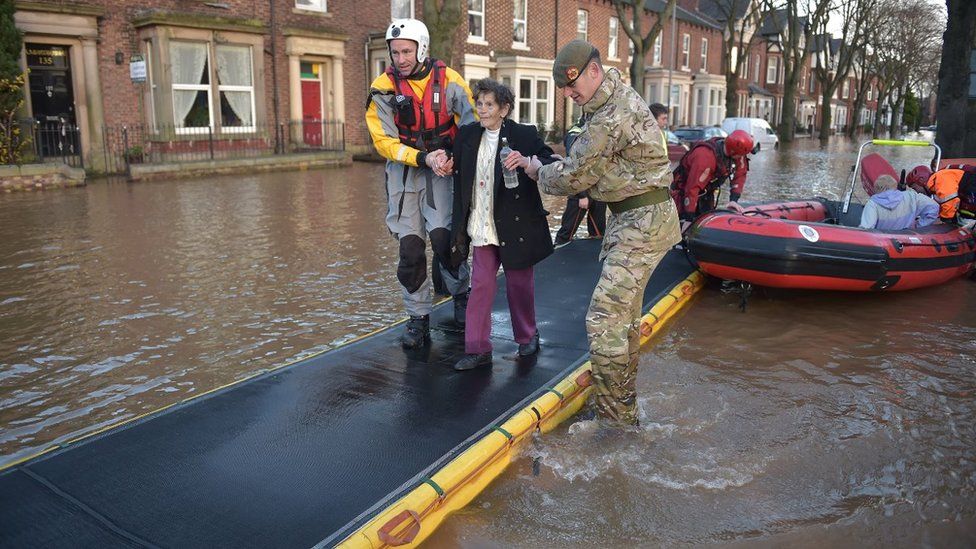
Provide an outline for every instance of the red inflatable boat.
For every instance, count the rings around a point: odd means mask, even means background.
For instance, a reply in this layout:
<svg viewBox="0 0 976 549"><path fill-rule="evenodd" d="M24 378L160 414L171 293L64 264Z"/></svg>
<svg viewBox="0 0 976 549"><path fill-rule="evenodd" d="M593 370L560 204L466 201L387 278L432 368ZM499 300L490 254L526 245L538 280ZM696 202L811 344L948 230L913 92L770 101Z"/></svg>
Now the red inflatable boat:
<svg viewBox="0 0 976 549"><path fill-rule="evenodd" d="M937 224L913 230L886 231L857 228L861 209L858 205L844 214L841 203L818 199L764 204L748 208L740 212L716 211L699 218L687 233L686 245L690 256L705 273L722 279L743 281L762 286L783 288L857 291L906 290L940 284L969 273L976 258L976 241L972 232L954 225Z"/></svg>

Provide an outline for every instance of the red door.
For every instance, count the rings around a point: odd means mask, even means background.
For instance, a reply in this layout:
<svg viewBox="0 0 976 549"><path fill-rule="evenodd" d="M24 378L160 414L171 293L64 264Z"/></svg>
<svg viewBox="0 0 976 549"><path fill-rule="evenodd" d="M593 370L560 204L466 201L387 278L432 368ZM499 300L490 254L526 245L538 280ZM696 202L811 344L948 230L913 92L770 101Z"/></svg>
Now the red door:
<svg viewBox="0 0 976 549"><path fill-rule="evenodd" d="M301 81L302 88L303 130L303 140L306 145L315 146L322 146L322 128L321 85L321 81Z"/></svg>

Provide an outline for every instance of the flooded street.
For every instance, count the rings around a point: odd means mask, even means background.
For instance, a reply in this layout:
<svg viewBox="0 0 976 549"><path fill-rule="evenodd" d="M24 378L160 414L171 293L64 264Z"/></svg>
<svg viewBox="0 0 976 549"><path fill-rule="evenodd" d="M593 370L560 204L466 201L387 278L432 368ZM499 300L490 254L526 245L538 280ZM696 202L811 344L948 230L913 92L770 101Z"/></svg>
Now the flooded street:
<svg viewBox="0 0 976 549"><path fill-rule="evenodd" d="M737 297L707 287L642 357L638 383L643 426L623 437L567 424L536 443L466 509L449 518L431 540L430 546L496 547L639 546L726 544L737 546L973 546L976 542L976 338L976 283L964 279L936 288L887 295L756 291L743 314ZM358 163L349 168L152 183L95 182L82 189L0 195L0 391L0 466L115 422L140 415L361 336L403 318L394 268L398 249L383 223L386 202L381 165ZM820 196L838 199L845 193L857 144L838 138L822 150L816 140L802 139L789 149L761 152L753 161L742 201ZM898 170L928 161L924 149L883 151ZM564 201L549 197L550 225L555 231Z"/></svg>

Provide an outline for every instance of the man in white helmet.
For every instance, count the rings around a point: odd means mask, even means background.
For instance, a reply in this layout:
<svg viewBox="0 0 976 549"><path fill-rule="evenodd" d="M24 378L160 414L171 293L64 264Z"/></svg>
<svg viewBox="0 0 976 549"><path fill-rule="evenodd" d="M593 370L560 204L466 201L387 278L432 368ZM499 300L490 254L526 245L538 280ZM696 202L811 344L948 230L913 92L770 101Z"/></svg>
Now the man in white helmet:
<svg viewBox="0 0 976 549"><path fill-rule="evenodd" d="M453 202L452 164L449 155L458 126L476 121L473 101L469 87L461 76L442 62L429 57L429 34L425 24L415 19L393 20L386 35L392 65L371 83L366 112L367 126L377 152L387 159L386 180L388 199L387 226L399 241L399 260L396 274L402 286L406 311L410 317L401 340L404 348L417 348L429 341L429 315L432 305L431 282L427 275L425 238L429 235L433 252L448 291L454 296L454 317L457 324L463 326L469 285L468 265L463 263L455 273L443 266L450 264L450 230Z"/></svg>

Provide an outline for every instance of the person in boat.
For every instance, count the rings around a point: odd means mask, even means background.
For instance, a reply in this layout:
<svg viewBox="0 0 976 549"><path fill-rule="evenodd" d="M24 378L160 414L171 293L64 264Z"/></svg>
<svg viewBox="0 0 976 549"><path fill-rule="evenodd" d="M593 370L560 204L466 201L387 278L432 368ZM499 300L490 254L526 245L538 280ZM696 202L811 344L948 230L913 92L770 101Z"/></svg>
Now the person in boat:
<svg viewBox="0 0 976 549"><path fill-rule="evenodd" d="M971 202L962 198L961 189L976 185L976 166L959 164L948 166L933 173L925 166L917 166L906 177L906 184L914 188L924 185L925 190L939 205L939 218L946 223L961 223L960 214L966 219L972 219L976 214L973 214L974 206Z"/></svg>
<svg viewBox="0 0 976 549"><path fill-rule="evenodd" d="M514 107L514 94L509 87L490 79L482 79L475 85L474 93L479 121L460 127L454 147L454 189L452 243L452 266L457 267L466 261L470 249L472 259L471 292L466 313L465 334L465 356L453 367L460 372L492 364L491 328L492 324L492 306L497 288L497 273L500 265L504 267L507 296L514 337L518 345L518 356L525 357L534 355L540 350L534 303L534 265L551 254L554 248L546 215L537 184L523 172L531 157L536 156L545 164L552 162L553 151L544 143L535 126L516 123L508 118ZM517 184L513 187L504 181L503 168L516 171ZM499 154L505 143L512 150L502 160Z"/></svg>
<svg viewBox="0 0 976 549"><path fill-rule="evenodd" d="M870 196L863 209L859 227L867 229L892 230L904 230L931 225L938 220L939 207L933 199L911 189L899 190L897 181L890 175L884 174L877 177L873 183L864 182L863 186Z"/></svg>
<svg viewBox="0 0 976 549"><path fill-rule="evenodd" d="M454 296L454 319L463 327L469 282L469 272L466 263L450 270L450 234L453 194L449 154L458 125L475 122L474 105L466 80L441 61L429 57L429 33L425 25L416 19L398 19L387 28L386 39L392 65L372 82L368 95L365 119L374 146L379 154L387 159L385 174L388 199L387 226L399 243L397 278L401 285L404 304L409 318L400 341L405 348L417 348L429 341L429 314L432 308L431 282L427 275L426 242L428 236L447 291Z"/></svg>
<svg viewBox="0 0 976 549"><path fill-rule="evenodd" d="M726 181L730 181L730 207L736 208L745 184L749 166L747 154L752 152L754 145L752 137L745 130L735 130L725 138L715 137L698 143L682 157L674 171L671 193L682 221L691 223L699 216L716 208L717 192Z"/></svg>
<svg viewBox="0 0 976 549"><path fill-rule="evenodd" d="M605 231L606 223L606 203L591 199L587 190L569 197L561 219L561 225L555 236L555 246L560 247L570 242L585 217L587 224L587 232L590 237L602 237ZM568 153L585 124L585 117L581 118L567 133L564 140L565 149Z"/></svg>
<svg viewBox="0 0 976 549"><path fill-rule="evenodd" d="M664 140L647 104L635 90L624 82L617 68L603 68L598 49L586 41L573 40L559 50L553 66L554 83L584 111L588 119L567 157L547 165L534 157L526 170L527 174L538 181L543 191L550 194L566 196L588 190L592 198L606 202L610 213L600 255L603 267L586 315L586 323L594 383L593 404L601 418L626 424L637 424L636 377L640 347L641 303L649 277L669 249L680 241L677 213L668 193L670 165Z"/></svg>

